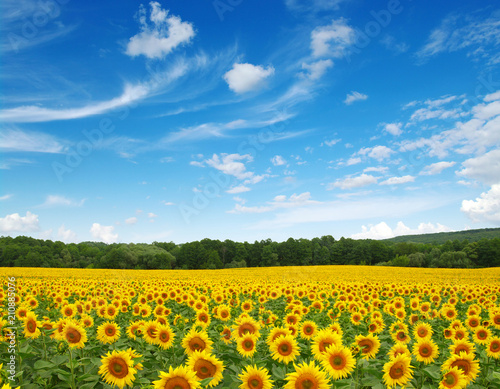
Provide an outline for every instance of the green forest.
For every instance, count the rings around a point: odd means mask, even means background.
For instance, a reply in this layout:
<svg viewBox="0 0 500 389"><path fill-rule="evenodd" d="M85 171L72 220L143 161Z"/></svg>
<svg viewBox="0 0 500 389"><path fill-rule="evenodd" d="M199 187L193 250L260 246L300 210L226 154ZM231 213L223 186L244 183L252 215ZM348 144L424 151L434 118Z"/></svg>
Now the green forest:
<svg viewBox="0 0 500 389"><path fill-rule="evenodd" d="M460 236L453 233L420 235L417 242L413 241L413 236L394 238L398 240L356 240L343 237L337 240L329 235L311 239L289 239L283 242L275 242L269 239L251 243L205 239L178 245L172 242L154 242L150 244L119 243L107 244L98 242L66 243L58 241L42 240L24 236L13 237L0 237L0 267L106 268L111 269L211 269L249 267L323 265L367 265L447 268L476 268L500 266L500 229L462 231ZM466 235L469 239L458 239ZM438 239L433 235L440 235Z"/></svg>

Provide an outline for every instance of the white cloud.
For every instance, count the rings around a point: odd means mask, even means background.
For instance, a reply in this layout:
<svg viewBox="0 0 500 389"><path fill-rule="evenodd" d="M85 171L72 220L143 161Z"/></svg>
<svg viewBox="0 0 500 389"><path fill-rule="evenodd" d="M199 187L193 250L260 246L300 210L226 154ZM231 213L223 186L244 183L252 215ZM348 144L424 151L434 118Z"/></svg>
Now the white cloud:
<svg viewBox="0 0 500 389"><path fill-rule="evenodd" d="M483 192L479 197L474 200L463 200L462 202L461 211L465 213L470 219L476 222L481 221L487 221L496 223L500 223L500 184L494 184L488 192Z"/></svg>
<svg viewBox="0 0 500 389"><path fill-rule="evenodd" d="M350 166L361 163L362 161L363 160L359 157L350 157L346 163L346 166Z"/></svg>
<svg viewBox="0 0 500 389"><path fill-rule="evenodd" d="M97 223L93 223L92 228L91 226L90 232L93 238L100 240L107 244L116 243L118 239L118 234L114 234L114 226L102 226L101 224Z"/></svg>
<svg viewBox="0 0 500 389"><path fill-rule="evenodd" d="M67 146L63 145L60 141L48 134L37 132L30 132L17 129L2 130L0 134L0 150L7 152L29 152L52 153L62 153L66 151Z"/></svg>
<svg viewBox="0 0 500 389"><path fill-rule="evenodd" d="M365 226L366 225L361 226L363 232L351 235L351 238L356 239L387 239L403 235L411 235L432 233L445 232L450 232L449 228L439 223L434 224L430 223L420 223L417 229L412 229L408 227L402 222L400 221L395 229L392 229L386 222L381 222L375 225Z"/></svg>
<svg viewBox="0 0 500 389"><path fill-rule="evenodd" d="M264 84L265 79L274 74L274 68L271 66L264 68L259 65L254 65L247 63L234 63L232 69L225 73L223 77L230 89L239 94L260 89Z"/></svg>
<svg viewBox="0 0 500 389"><path fill-rule="evenodd" d="M364 169L363 172L367 173L368 172L375 172L384 173L388 171L388 167L378 166L380 167L369 167Z"/></svg>
<svg viewBox="0 0 500 389"><path fill-rule="evenodd" d="M500 149L496 149L478 157L468 159L462 163L463 169L457 172L458 175L479 181L490 185L498 183L500 179Z"/></svg>
<svg viewBox="0 0 500 389"><path fill-rule="evenodd" d="M405 175L407 176L396 177L392 177L380 183L380 185L397 185L406 183L410 182L414 182L415 178L416 177L409 175Z"/></svg>
<svg viewBox="0 0 500 389"><path fill-rule="evenodd" d="M401 130L402 124L401 122L397 123L388 123L384 124L384 131L395 136L398 136L402 134L402 128Z"/></svg>
<svg viewBox="0 0 500 389"><path fill-rule="evenodd" d="M273 201L268 202L267 205L259 206L247 207L241 204L235 204L235 207L226 213L242 214L240 213L264 213L273 211L279 209L289 208L293 208L310 204L319 204L320 202L313 200L311 200L311 196L310 192L305 192L298 195L294 193L287 199L285 195L279 195L274 197Z"/></svg>
<svg viewBox="0 0 500 389"><path fill-rule="evenodd" d="M77 236L76 233L69 229L66 229L64 224L59 227L58 231L58 235L57 235L60 240L67 243L70 242L75 242Z"/></svg>
<svg viewBox="0 0 500 389"><path fill-rule="evenodd" d="M159 59L164 57L180 45L189 43L191 39L195 36L195 32L191 23L182 21L179 17L173 15L168 16L169 10L163 10L158 2L150 2L151 11L148 22L145 8L141 5L139 10L138 17L141 32L131 38L127 45L126 54L133 57L143 55L150 59Z"/></svg>
<svg viewBox="0 0 500 389"><path fill-rule="evenodd" d="M320 79L329 68L333 67L333 61L329 59L321 60L314 62L310 64L302 63L302 68L308 71L306 77L311 80L316 80Z"/></svg>
<svg viewBox="0 0 500 389"><path fill-rule="evenodd" d="M239 154L226 154L222 153L220 157L217 154L213 154L212 158L205 161L207 165L221 171L226 174L233 176L241 180L248 179L253 177L254 173L247 171L244 163L239 161L250 162L254 160L250 154L241 155Z"/></svg>
<svg viewBox="0 0 500 389"><path fill-rule="evenodd" d="M356 34L354 29L348 25L345 19L341 18L333 21L330 25L315 28L311 33L311 49L314 57L327 57L340 58L345 55L346 49L355 43L356 38Z"/></svg>
<svg viewBox="0 0 500 389"><path fill-rule="evenodd" d="M488 102L496 100L500 100L500 91L496 91L496 92L489 94L484 97L484 101Z"/></svg>
<svg viewBox="0 0 500 389"><path fill-rule="evenodd" d="M427 42L417 53L417 57L423 61L434 55L444 52L453 52L466 49L468 50L467 56L484 57L489 58L490 63L498 62L498 49L497 44L500 39L500 24L498 21L498 16L494 14L489 18L481 20L469 14L462 17L455 15L449 16L444 19L439 27L433 30L430 35Z"/></svg>
<svg viewBox="0 0 500 389"><path fill-rule="evenodd" d="M0 201L2 201L10 199L12 196L12 194L7 194L5 195L0 197Z"/></svg>
<svg viewBox="0 0 500 389"><path fill-rule="evenodd" d="M363 174L359 176L354 177L350 177L343 179L338 179L336 182L328 184L327 189L330 190L334 188L349 189L363 187L371 184L375 184L378 182L378 178L371 175Z"/></svg>
<svg viewBox="0 0 500 389"><path fill-rule="evenodd" d="M395 153L394 152L394 151L386 146L385 146L377 145L379 146L369 147L363 148L359 150L357 154L361 155L365 155L374 159L375 159L380 162L385 159L390 158L391 154Z"/></svg>
<svg viewBox="0 0 500 389"><path fill-rule="evenodd" d="M162 203L166 206L171 206L176 204L172 202L162 201Z"/></svg>
<svg viewBox="0 0 500 389"><path fill-rule="evenodd" d="M250 188L244 185L238 185L226 191L226 193L233 194L235 194L247 192L251 190Z"/></svg>
<svg viewBox="0 0 500 389"><path fill-rule="evenodd" d="M155 218L159 216L151 212L149 212L148 215L149 218Z"/></svg>
<svg viewBox="0 0 500 389"><path fill-rule="evenodd" d="M329 147L330 147L340 142L342 140L340 139L330 139L332 140L328 140L321 143L321 146L325 145Z"/></svg>
<svg viewBox="0 0 500 389"><path fill-rule="evenodd" d="M423 175L433 175L440 174L443 170L451 167L455 165L457 163L455 162L441 161L424 167L422 171L418 174Z"/></svg>
<svg viewBox="0 0 500 389"><path fill-rule="evenodd" d="M351 91L351 93L346 95L346 99L344 101L345 104L348 105L352 104L353 102L366 100L368 97L367 95L356 91Z"/></svg>
<svg viewBox="0 0 500 389"><path fill-rule="evenodd" d="M125 220L125 223L131 225L136 224L138 220L137 217L130 217Z"/></svg>
<svg viewBox="0 0 500 389"><path fill-rule="evenodd" d="M279 166L284 165L286 164L286 160L281 156L279 155L275 155L271 160L272 164L275 166Z"/></svg>
<svg viewBox="0 0 500 389"><path fill-rule="evenodd" d="M12 232L16 231L23 232L30 232L39 230L39 224L38 215L33 214L27 210L26 216L21 216L17 213L7 215L3 218L0 218L0 232Z"/></svg>
<svg viewBox="0 0 500 389"><path fill-rule="evenodd" d="M79 201L74 200L58 195L48 195L44 203L38 206L44 208L61 206L72 207L82 207L86 199L83 199Z"/></svg>

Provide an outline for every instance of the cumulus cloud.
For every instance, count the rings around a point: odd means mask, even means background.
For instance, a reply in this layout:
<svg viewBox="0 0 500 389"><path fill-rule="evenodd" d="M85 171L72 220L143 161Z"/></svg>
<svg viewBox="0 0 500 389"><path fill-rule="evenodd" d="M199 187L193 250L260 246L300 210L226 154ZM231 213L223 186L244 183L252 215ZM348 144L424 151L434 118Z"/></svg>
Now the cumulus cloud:
<svg viewBox="0 0 500 389"><path fill-rule="evenodd" d="M126 50L126 54L133 57L143 55L150 59L159 58L163 58L180 45L188 43L196 35L192 24L188 22L183 22L178 16L170 15L168 10L162 9L160 3L156 2L150 2L150 13L148 19L145 7L141 4L138 14L138 19L141 31L136 35L130 38Z"/></svg>
<svg viewBox="0 0 500 389"><path fill-rule="evenodd" d="M405 175L407 176L396 177L392 177L380 183L380 185L397 185L406 183L410 182L414 182L415 178L416 177L409 175Z"/></svg>
<svg viewBox="0 0 500 389"><path fill-rule="evenodd" d="M21 216L17 213L7 215L3 218L0 218L0 232L30 232L39 230L39 223L38 216L28 211L27 211L25 216Z"/></svg>
<svg viewBox="0 0 500 389"><path fill-rule="evenodd" d="M264 86L265 79L274 74L274 69L271 65L266 68L259 65L254 65L247 63L234 63L232 69L225 73L223 77L230 89L236 93L240 94L259 89Z"/></svg>
<svg viewBox="0 0 500 389"><path fill-rule="evenodd" d="M58 231L58 235L57 235L60 240L67 243L69 242L73 242L75 241L77 236L76 233L69 229L66 229L64 224L59 227Z"/></svg>
<svg viewBox="0 0 500 389"><path fill-rule="evenodd" d="M474 200L463 200L461 208L461 211L465 214L472 220L476 222L483 221L487 221L496 223L500 223L500 184L494 184L488 192L483 192L479 197Z"/></svg>
<svg viewBox="0 0 500 389"><path fill-rule="evenodd" d="M320 202L311 199L311 195L310 192L305 192L298 195L294 193L288 198L284 195L275 196L273 200L267 203L267 205L259 206L248 207L241 204L235 204L235 208L226 213L233 213L237 214L246 213L264 213L276 210L278 209L293 208L311 204L320 204Z"/></svg>
<svg viewBox="0 0 500 389"><path fill-rule="evenodd" d="M93 238L108 244L116 243L118 239L118 234L114 233L114 226L103 226L98 223L93 223L92 228L91 226L90 232Z"/></svg>
<svg viewBox="0 0 500 389"><path fill-rule="evenodd" d="M347 105L349 105L357 101L362 101L367 99L368 97L367 95L356 91L351 91L351 93L347 94L345 99L344 102Z"/></svg>
<svg viewBox="0 0 500 389"><path fill-rule="evenodd" d="M86 199L82 199L78 201L76 200L70 199L64 196L56 195L48 195L44 203L40 205L39 206L39 207L44 208L55 207L59 206L72 207L82 207Z"/></svg>
<svg viewBox="0 0 500 389"><path fill-rule="evenodd" d="M465 160L462 164L463 168L457 172L457 175L477 180L481 182L489 185L498 183L500 176L500 148L489 152L483 155Z"/></svg>
<svg viewBox="0 0 500 389"><path fill-rule="evenodd" d="M380 162L385 159L387 159L395 152L387 146L383 146L379 145L378 146L370 147L366 147L359 150L357 154L367 156L371 158L375 159Z"/></svg>
<svg viewBox="0 0 500 389"><path fill-rule="evenodd" d="M302 65L302 69L307 70L307 74L304 75L309 79L314 81L320 79L329 68L333 67L333 61L329 59L321 60L314 62L310 64L304 63Z"/></svg>
<svg viewBox="0 0 500 389"><path fill-rule="evenodd" d="M226 193L233 194L235 194L247 192L251 190L250 188L244 185L240 185L236 186L227 190Z"/></svg>
<svg viewBox="0 0 500 389"><path fill-rule="evenodd" d="M136 224L138 220L137 217L130 217L125 220L125 223L131 225Z"/></svg>
<svg viewBox="0 0 500 389"><path fill-rule="evenodd" d="M362 187L372 184L376 184L378 182L378 178L364 173L360 175L355 177L350 177L343 179L338 179L336 182L328 184L327 189L330 190L334 188L347 189Z"/></svg>
<svg viewBox="0 0 500 389"><path fill-rule="evenodd" d="M402 134L402 128L401 130L402 124L403 123L399 122L397 123L385 123L383 128L385 132L386 132L395 136L398 136Z"/></svg>
<svg viewBox="0 0 500 389"><path fill-rule="evenodd" d="M284 165L286 164L286 160L281 156L279 155L275 155L271 160L272 164L275 166L279 166Z"/></svg>
<svg viewBox="0 0 500 389"><path fill-rule="evenodd" d="M340 58L345 55L346 49L355 43L356 39L356 34L354 29L348 25L345 19L341 18L333 21L330 25L322 26L315 28L311 33L311 49L314 57L327 57Z"/></svg>
<svg viewBox="0 0 500 389"><path fill-rule="evenodd" d="M411 235L444 232L450 232L449 228L439 223L434 224L432 223L420 223L417 229L412 229L408 227L401 221L397 223L396 228L392 229L387 223L381 222L375 225L362 226L362 232L350 236L354 239L387 239L403 235Z"/></svg>
<svg viewBox="0 0 500 389"><path fill-rule="evenodd" d="M443 170L451 167L455 165L456 163L457 162L449 161L451 162L445 161L441 161L424 167L422 171L418 174L423 175L433 175L440 174Z"/></svg>

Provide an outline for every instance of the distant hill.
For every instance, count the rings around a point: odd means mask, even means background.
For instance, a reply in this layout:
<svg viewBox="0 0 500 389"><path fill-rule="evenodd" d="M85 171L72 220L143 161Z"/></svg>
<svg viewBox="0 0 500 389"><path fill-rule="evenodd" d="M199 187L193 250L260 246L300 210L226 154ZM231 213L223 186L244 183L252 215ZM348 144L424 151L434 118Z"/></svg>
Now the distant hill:
<svg viewBox="0 0 500 389"><path fill-rule="evenodd" d="M443 244L449 240L460 240L458 241L468 240L470 243L478 241L484 238L490 239L495 238L500 238L500 228L488 228L484 229L478 229L461 231L451 232L447 232L413 235L405 235L383 240L384 241L398 243L402 242L425 243Z"/></svg>

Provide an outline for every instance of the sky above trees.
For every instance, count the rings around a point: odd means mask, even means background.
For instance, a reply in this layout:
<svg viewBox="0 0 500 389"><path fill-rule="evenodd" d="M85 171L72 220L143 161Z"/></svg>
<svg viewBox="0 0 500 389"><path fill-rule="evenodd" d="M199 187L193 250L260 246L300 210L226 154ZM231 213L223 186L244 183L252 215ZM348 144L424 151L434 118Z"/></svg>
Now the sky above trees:
<svg viewBox="0 0 500 389"><path fill-rule="evenodd" d="M24 235L67 242L94 241L112 242L192 241L206 238L245 241L323 236L386 239L398 235L500 226L500 10L490 1L442 1L437 3L400 0L365 2L345 0L226 1L112 2L57 0L4 0L1 6L0 171L0 235Z"/></svg>

